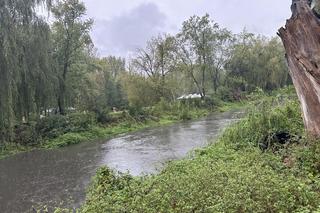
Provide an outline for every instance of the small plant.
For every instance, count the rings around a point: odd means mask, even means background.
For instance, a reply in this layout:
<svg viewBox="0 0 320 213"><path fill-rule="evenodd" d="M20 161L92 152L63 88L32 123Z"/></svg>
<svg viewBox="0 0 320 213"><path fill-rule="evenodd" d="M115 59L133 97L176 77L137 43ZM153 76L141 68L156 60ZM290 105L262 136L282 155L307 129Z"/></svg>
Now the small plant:
<svg viewBox="0 0 320 213"><path fill-rule="evenodd" d="M190 114L189 113L188 109L184 108L180 111L178 118L181 120L191 120L192 118Z"/></svg>

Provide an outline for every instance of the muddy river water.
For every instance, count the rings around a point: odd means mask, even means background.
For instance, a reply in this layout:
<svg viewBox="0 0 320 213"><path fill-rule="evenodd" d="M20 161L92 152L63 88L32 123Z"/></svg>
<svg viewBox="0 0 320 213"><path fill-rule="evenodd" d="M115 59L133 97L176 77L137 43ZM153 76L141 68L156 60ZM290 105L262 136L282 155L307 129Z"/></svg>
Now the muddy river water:
<svg viewBox="0 0 320 213"><path fill-rule="evenodd" d="M31 212L32 207L39 205L77 207L84 201L86 188L97 169L102 166L107 166L122 172L128 172L133 175L139 175L159 172L165 163L171 160L180 159L186 156L191 150L205 146L212 142L226 126L238 118L240 113L238 110L224 113L216 113L206 118L194 121L180 123L169 126L146 129L138 132L121 135L113 139L106 141L99 141L92 143L84 143L60 149L52 150L38 150L20 154L0 161L0 213L16 213Z"/></svg>

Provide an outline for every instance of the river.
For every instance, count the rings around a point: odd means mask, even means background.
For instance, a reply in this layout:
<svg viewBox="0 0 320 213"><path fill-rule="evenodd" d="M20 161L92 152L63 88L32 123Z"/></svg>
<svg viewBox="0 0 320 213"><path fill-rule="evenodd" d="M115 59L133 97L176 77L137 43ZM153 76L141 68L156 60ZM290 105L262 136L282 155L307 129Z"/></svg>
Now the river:
<svg viewBox="0 0 320 213"><path fill-rule="evenodd" d="M176 124L169 126L146 129L138 132L121 135L113 139L106 141L99 141L92 143L84 143L59 149L51 150L37 150L16 155L0 161L0 213L15 213L32 212L32 208L40 205L55 206L78 207L85 198L85 191L92 177L98 168L104 165L121 172L128 172L133 175L151 174L160 171L167 161L184 158L192 149L203 147L214 140L225 127L236 119L240 113L238 110L233 112L217 113L203 119Z"/></svg>

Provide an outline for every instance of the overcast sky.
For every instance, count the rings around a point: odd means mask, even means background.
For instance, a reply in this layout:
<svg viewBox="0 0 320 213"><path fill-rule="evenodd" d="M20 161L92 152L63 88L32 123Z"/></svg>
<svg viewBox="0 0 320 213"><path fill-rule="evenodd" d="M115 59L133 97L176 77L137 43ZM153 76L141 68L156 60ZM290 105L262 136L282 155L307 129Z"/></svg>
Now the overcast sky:
<svg viewBox="0 0 320 213"><path fill-rule="evenodd" d="M291 0L115 0L84 0L87 7L88 16L95 20L92 35L94 42L100 56L114 55L118 56L127 57L139 47L143 47L148 39L161 33L176 33L181 27L182 22L193 15L203 15L208 13L214 21L236 33L246 28L248 31L269 36L275 36L278 28L285 24L285 20L291 15L290 8Z"/></svg>

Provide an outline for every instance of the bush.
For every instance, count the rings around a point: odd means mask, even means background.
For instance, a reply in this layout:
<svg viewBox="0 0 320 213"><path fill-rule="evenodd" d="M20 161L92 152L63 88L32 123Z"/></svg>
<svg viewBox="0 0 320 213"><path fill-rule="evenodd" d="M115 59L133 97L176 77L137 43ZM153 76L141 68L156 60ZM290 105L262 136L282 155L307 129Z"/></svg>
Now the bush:
<svg viewBox="0 0 320 213"><path fill-rule="evenodd" d="M14 130L14 142L23 145L32 145L37 143L38 141L38 135L33 124L19 124L21 125L17 125Z"/></svg>
<svg viewBox="0 0 320 213"><path fill-rule="evenodd" d="M38 121L36 125L36 130L41 137L44 138L50 138L48 139L56 138L56 137L65 133L69 130L68 125L68 119L66 116L58 115L54 115L52 116L46 117Z"/></svg>
<svg viewBox="0 0 320 213"><path fill-rule="evenodd" d="M240 121L240 123L235 125L237 127L231 128L224 132L223 137L224 142L232 145L239 148L244 146L251 145L249 146L259 147L259 143L265 138L274 133L279 132L286 132L292 135L301 135L303 132L303 122L298 102L296 101L288 101L288 103L283 106L279 107L274 107L274 102L275 101L271 100L267 102L262 102L256 106L248 113L247 117Z"/></svg>
<svg viewBox="0 0 320 213"><path fill-rule="evenodd" d="M130 106L128 110L128 114L136 120L141 122L146 121L149 117L149 113L144 108L136 106Z"/></svg>
<svg viewBox="0 0 320 213"><path fill-rule="evenodd" d="M259 150L245 150L240 152L233 149L226 148L222 143L214 146L204 154L198 154L195 159L172 163L160 174L155 176L139 178L133 178L127 175L117 175L108 169L103 168L98 172L87 199L86 204L82 207L82 212L92 212L96 213L103 212L296 212L305 208L311 210L315 209L320 201L319 193L308 185L308 180L298 177L285 168L280 158L270 154L261 154Z"/></svg>
<svg viewBox="0 0 320 213"><path fill-rule="evenodd" d="M95 124L95 119L93 115L94 114L86 113L87 114L81 113L75 113L65 116L59 115L55 115L47 117L44 118L39 121L36 126L36 130L41 137L47 139L52 139L69 132L80 132L88 130Z"/></svg>
<svg viewBox="0 0 320 213"><path fill-rule="evenodd" d="M88 130L96 123L96 120L94 114L88 113L75 113L68 115L68 119L69 123L68 122L69 127L69 131L74 132L80 132Z"/></svg>
<svg viewBox="0 0 320 213"><path fill-rule="evenodd" d="M103 109L105 110L100 110L96 112L96 116L97 122L103 124L107 124L111 122L112 121L112 117L110 115L110 111L107 109Z"/></svg>
<svg viewBox="0 0 320 213"><path fill-rule="evenodd" d="M153 116L164 117L169 118L173 120L189 120L194 118L198 118L207 115L210 110L207 108L213 108L214 104L213 105L214 100L209 98L204 100L196 99L191 99L183 100L172 102L166 102L166 101L162 99L159 103L152 108L151 113Z"/></svg>
<svg viewBox="0 0 320 213"><path fill-rule="evenodd" d="M230 102L235 101L234 96L233 98L233 94L231 90L232 89L222 86L218 88L217 93L217 97L222 100L226 102Z"/></svg>
<svg viewBox="0 0 320 213"><path fill-rule="evenodd" d="M190 114L188 109L184 108L180 111L180 112L178 116L178 119L181 120L191 120L192 118L192 116Z"/></svg>
<svg viewBox="0 0 320 213"><path fill-rule="evenodd" d="M77 144L81 142L89 140L90 138L87 137L78 133L67 133L51 141L47 148L56 147L64 147L70 145Z"/></svg>
<svg viewBox="0 0 320 213"><path fill-rule="evenodd" d="M171 162L160 174L144 177L133 177L121 174L117 174L109 169L103 168L99 170L90 189L85 205L81 208L81 212L89 213L110 212L311 212L319 209L320 197L320 182L319 178L320 168L320 142L308 145L302 144L289 147L283 153L263 152L258 148L259 141L268 134L279 131L284 131L294 134L303 134L303 125L297 102L290 102L283 107L270 107L271 102L256 106L256 110L249 113L248 117L228 128L216 143L206 148L196 151L192 158L188 158L180 161ZM294 163L290 164L291 159Z"/></svg>

